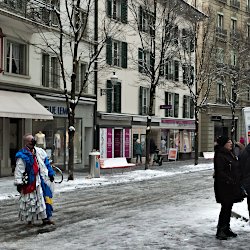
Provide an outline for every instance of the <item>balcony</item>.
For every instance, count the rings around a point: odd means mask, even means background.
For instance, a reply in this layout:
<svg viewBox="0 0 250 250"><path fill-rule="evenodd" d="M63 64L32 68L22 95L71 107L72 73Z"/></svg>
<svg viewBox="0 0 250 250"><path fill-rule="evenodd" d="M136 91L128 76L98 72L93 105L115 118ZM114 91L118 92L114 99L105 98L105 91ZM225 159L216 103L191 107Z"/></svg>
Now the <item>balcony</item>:
<svg viewBox="0 0 250 250"><path fill-rule="evenodd" d="M13 13L14 15L18 15L36 22L40 23L44 25L53 26L57 26L57 19L55 14L53 11L53 6L55 6L51 4L47 4L43 1L32 2L29 0L0 0L0 9L5 10L6 10ZM59 0L56 5L59 9Z"/></svg>
<svg viewBox="0 0 250 250"><path fill-rule="evenodd" d="M240 2L236 0L230 0L230 4L232 8L233 7L239 9L240 9Z"/></svg>
<svg viewBox="0 0 250 250"><path fill-rule="evenodd" d="M226 99L224 98L216 98L216 103L221 104L226 104Z"/></svg>
<svg viewBox="0 0 250 250"><path fill-rule="evenodd" d="M226 30L221 27L216 27L216 34L217 38L225 40L227 37L227 30Z"/></svg>
<svg viewBox="0 0 250 250"><path fill-rule="evenodd" d="M227 0L219 0L217 1L222 3L227 4Z"/></svg>
<svg viewBox="0 0 250 250"><path fill-rule="evenodd" d="M230 33L230 38L236 40L240 39L241 35L240 33L234 30L233 29Z"/></svg>

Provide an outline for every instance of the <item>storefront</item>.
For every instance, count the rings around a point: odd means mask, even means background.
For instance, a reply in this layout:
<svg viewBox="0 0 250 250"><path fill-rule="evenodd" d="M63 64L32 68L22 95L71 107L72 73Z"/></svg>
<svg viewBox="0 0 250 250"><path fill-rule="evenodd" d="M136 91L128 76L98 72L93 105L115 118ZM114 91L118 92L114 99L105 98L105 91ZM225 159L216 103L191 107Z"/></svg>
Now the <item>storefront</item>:
<svg viewBox="0 0 250 250"><path fill-rule="evenodd" d="M131 123L131 117L126 115L115 114L103 113L98 113L98 117L97 121L99 134L99 150L102 158L126 157L129 161L132 156L132 149L131 145L132 140Z"/></svg>
<svg viewBox="0 0 250 250"><path fill-rule="evenodd" d="M176 148L178 153L178 159L188 159L193 157L192 153L194 150L194 136L195 124L194 120L174 119L169 119L165 118L161 120L161 150L166 152L167 153L170 148Z"/></svg>
<svg viewBox="0 0 250 250"><path fill-rule="evenodd" d="M67 169L67 164L69 155L68 150L68 144L69 140L68 135L68 122L66 105L64 99L54 98L52 99L48 97L41 97L39 96L38 100L46 109L52 113L54 118L52 121L48 121L34 120L32 126L32 130L38 143L41 147L45 148L47 153L53 161L55 165L59 165L63 169ZM83 101L78 103L75 112L75 122L74 153L74 157L75 169L82 169L88 167L89 161L89 154L92 150L93 140L93 119L94 105L90 102ZM43 139L44 140L40 140L41 144L39 143L39 139Z"/></svg>
<svg viewBox="0 0 250 250"><path fill-rule="evenodd" d="M26 133L32 133L32 120L36 119L45 120L49 121L53 119L53 115L29 94L9 91L0 90L0 176L7 176L11 175L15 167L15 155L18 150L23 146L23 135Z"/></svg>

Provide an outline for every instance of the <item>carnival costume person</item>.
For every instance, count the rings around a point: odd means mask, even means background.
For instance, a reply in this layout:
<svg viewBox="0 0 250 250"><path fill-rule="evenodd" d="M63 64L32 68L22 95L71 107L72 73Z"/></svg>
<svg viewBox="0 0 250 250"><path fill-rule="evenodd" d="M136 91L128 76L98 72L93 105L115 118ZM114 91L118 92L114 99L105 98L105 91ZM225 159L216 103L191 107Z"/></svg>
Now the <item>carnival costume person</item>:
<svg viewBox="0 0 250 250"><path fill-rule="evenodd" d="M50 164L46 152L42 149L34 146L36 142L32 134L27 134L22 138L24 139L25 147L18 151L16 155L16 165L14 177L15 178L14 183L17 187L18 192L20 192L20 202L19 219L26 221L30 224L36 220L42 219L44 224L55 224L51 219L53 210L52 204L52 200L54 187L54 177L55 173Z"/></svg>

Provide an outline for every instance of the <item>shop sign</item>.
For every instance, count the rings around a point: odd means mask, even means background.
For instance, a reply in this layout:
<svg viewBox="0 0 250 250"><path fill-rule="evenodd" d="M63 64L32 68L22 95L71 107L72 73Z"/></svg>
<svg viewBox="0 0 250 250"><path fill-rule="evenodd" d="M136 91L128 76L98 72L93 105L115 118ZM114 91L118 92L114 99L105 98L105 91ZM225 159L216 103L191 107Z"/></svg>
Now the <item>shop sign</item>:
<svg viewBox="0 0 250 250"><path fill-rule="evenodd" d="M125 142L124 155L126 158L130 158L130 146L131 142L130 144L131 138L130 131L131 131L130 129L126 129L124 130Z"/></svg>
<svg viewBox="0 0 250 250"><path fill-rule="evenodd" d="M172 105L160 105L160 109L172 109Z"/></svg>
<svg viewBox="0 0 250 250"><path fill-rule="evenodd" d="M46 109L54 115L61 116L67 116L68 112L67 113L67 108L62 106L45 106Z"/></svg>
<svg viewBox="0 0 250 250"><path fill-rule="evenodd" d="M162 119L161 122L162 124L166 124L174 128L185 128L194 129L195 127L195 121L193 120L185 120L169 119Z"/></svg>
<svg viewBox="0 0 250 250"><path fill-rule="evenodd" d="M168 154L168 160L176 160L177 158L177 149L175 148L170 148Z"/></svg>

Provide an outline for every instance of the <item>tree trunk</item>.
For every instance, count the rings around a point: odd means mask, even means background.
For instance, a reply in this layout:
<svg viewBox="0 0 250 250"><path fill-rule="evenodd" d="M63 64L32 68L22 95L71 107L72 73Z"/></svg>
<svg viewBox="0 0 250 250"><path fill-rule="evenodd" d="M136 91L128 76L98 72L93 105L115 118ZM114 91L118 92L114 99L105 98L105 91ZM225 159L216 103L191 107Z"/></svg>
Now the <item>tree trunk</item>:
<svg viewBox="0 0 250 250"><path fill-rule="evenodd" d="M72 112L69 116L69 121L68 134L69 138L68 147L68 156L69 154L68 163L68 180L74 180L74 144L75 126L75 119L74 121L75 112L74 114L75 110L73 109L72 108Z"/></svg>

